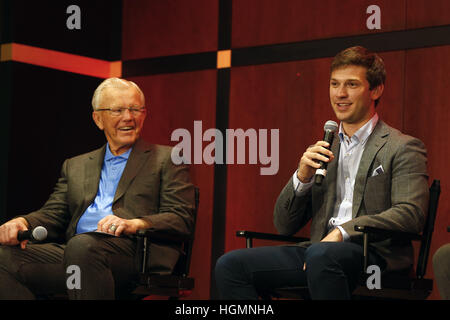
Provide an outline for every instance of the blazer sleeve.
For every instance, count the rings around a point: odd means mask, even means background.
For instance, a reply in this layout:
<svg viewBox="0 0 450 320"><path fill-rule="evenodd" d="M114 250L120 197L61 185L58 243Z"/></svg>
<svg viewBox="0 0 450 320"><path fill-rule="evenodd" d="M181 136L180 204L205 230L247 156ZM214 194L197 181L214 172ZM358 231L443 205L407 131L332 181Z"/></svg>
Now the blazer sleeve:
<svg viewBox="0 0 450 320"><path fill-rule="evenodd" d="M70 216L68 208L67 197L68 184L67 181L67 173L68 159L63 164L60 177L57 182L51 195L42 208L29 214L21 216L26 219L31 228L41 225L47 229L48 233L47 239L51 240L54 239L61 239L64 235L70 220Z"/></svg>
<svg viewBox="0 0 450 320"><path fill-rule="evenodd" d="M300 196L296 196L295 193L292 178L290 178L288 182L281 192L276 202L274 209L274 224L278 232L283 235L292 235L296 233L310 220L312 211L311 204L311 189L310 189Z"/></svg>
<svg viewBox="0 0 450 320"><path fill-rule="evenodd" d="M171 161L170 152L169 151L166 155L162 170L159 200L159 212L154 214L143 216L141 218L149 222L152 229L172 232L189 235L194 231L194 218L195 194L194 187L190 179L190 167L184 164L176 165Z"/></svg>
<svg viewBox="0 0 450 320"><path fill-rule="evenodd" d="M387 183L390 183L390 207L380 213L374 214L361 215L342 225L344 229L350 236L350 240L356 240L362 236L362 233L354 230L355 225L371 226L390 230L414 233L420 233L423 228L427 210L429 195L428 183L426 149L422 142L415 138L409 137L409 139L401 139L399 142L400 146L394 154L391 160L392 164L391 176ZM368 197L371 195L365 194L364 196Z"/></svg>

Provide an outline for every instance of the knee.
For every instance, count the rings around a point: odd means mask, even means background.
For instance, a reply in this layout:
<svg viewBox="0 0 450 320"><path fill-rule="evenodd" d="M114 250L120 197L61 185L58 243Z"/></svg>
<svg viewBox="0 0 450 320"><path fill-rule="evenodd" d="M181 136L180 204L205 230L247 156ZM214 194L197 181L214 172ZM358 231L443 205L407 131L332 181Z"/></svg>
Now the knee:
<svg viewBox="0 0 450 320"><path fill-rule="evenodd" d="M73 237L68 241L64 251L64 264L65 266L73 264L80 264L91 261L99 257L99 252L97 252L97 247L95 239L91 236L87 234L80 234Z"/></svg>
<svg viewBox="0 0 450 320"><path fill-rule="evenodd" d="M5 262L10 260L10 251L8 246L0 245L0 264L4 264Z"/></svg>
<svg viewBox="0 0 450 320"><path fill-rule="evenodd" d="M435 271L435 273L439 273L443 271L440 271L446 268L444 266L449 266L450 256L450 243L439 248L435 253L432 260L433 262L433 268Z"/></svg>
<svg viewBox="0 0 450 320"><path fill-rule="evenodd" d="M14 262L13 264L14 259L12 251L13 251L13 247L0 245L0 271L5 270L9 271L11 272L14 267Z"/></svg>
<svg viewBox="0 0 450 320"><path fill-rule="evenodd" d="M217 260L215 268L215 274L217 280L224 276L228 276L236 272L238 272L242 265L242 259L243 249L239 249L237 250L231 251L223 255Z"/></svg>
<svg viewBox="0 0 450 320"><path fill-rule="evenodd" d="M332 246L328 245L328 243L318 242L320 243L315 243L308 247L305 252L305 261L308 267L315 266L316 268L326 263L332 263L334 260L333 256L333 251Z"/></svg>
<svg viewBox="0 0 450 320"><path fill-rule="evenodd" d="M237 261L238 261L236 252L235 251L231 251L231 252L226 253L223 255L217 260L215 268L216 272L228 269L234 265L235 265Z"/></svg>

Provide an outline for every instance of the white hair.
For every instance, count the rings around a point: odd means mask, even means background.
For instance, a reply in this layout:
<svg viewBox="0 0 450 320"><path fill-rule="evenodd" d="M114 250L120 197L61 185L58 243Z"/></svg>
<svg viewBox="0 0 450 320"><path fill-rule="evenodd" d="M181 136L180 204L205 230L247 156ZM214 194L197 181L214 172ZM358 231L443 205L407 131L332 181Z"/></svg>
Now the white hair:
<svg viewBox="0 0 450 320"><path fill-rule="evenodd" d="M103 95L103 91L108 88L119 89L127 89L134 86L141 96L142 106L146 105L145 104L145 98L143 93L136 83L131 81L114 77L115 78L109 78L104 80L96 89L93 96L92 101L92 106L94 111L100 107L100 102Z"/></svg>

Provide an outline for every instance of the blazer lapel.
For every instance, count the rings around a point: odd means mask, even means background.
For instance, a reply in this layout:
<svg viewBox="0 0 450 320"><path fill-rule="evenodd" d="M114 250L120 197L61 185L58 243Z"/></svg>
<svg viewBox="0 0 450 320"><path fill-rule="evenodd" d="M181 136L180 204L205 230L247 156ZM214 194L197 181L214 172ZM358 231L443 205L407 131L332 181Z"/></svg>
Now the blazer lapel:
<svg viewBox="0 0 450 320"><path fill-rule="evenodd" d="M383 146L386 142L389 134L389 130L386 124L380 120L379 120L372 133L369 137L366 146L362 155L357 173L355 180L353 198L352 214L352 218L355 218L359 210L363 197L367 180L370 175L369 170L377 153Z"/></svg>
<svg viewBox="0 0 450 320"><path fill-rule="evenodd" d="M114 197L113 204L122 197L132 181L139 171L147 159L152 149L150 144L146 143L144 140L140 139L136 143L131 152L125 168L123 172L120 180Z"/></svg>
<svg viewBox="0 0 450 320"><path fill-rule="evenodd" d="M83 211L92 203L96 196L98 191L99 184L106 148L106 144L104 146L89 156L89 157L85 164L84 179L84 200Z"/></svg>

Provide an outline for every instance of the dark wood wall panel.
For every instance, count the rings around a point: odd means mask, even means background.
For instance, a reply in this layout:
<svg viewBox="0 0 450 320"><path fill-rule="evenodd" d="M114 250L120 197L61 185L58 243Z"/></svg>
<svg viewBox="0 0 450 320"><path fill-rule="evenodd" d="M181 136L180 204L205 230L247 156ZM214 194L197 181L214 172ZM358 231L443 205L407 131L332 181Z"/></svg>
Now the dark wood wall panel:
<svg viewBox="0 0 450 320"><path fill-rule="evenodd" d="M124 1L123 14L122 59L126 60L146 58L217 50L218 20L218 1L196 0L190 1L176 0L160 1L134 0L132 1Z"/></svg>
<svg viewBox="0 0 450 320"><path fill-rule="evenodd" d="M442 187L441 195L430 254L430 258L439 247L450 241L450 237L446 229L450 224L450 216L448 212L450 208L449 194L450 174L447 169L450 150L446 146L449 140L450 104L448 97L448 88L450 88L450 79L448 75L450 71L450 46L430 48L407 51L406 57L405 114L405 131L421 139L425 143L428 153L428 167L430 179L440 179ZM431 260L428 261L427 277L433 277ZM435 286L431 299L438 299L439 297Z"/></svg>
<svg viewBox="0 0 450 320"><path fill-rule="evenodd" d="M8 41L85 56L107 60L120 60L121 8L122 0L99 0L95 1L83 0L61 0L57 1L47 0L37 1L15 0L3 0L2 2L8 2L12 9L11 20L11 37ZM67 14L66 10L71 5L77 5L80 9L80 30L71 30L66 27L66 21L73 14Z"/></svg>
<svg viewBox="0 0 450 320"><path fill-rule="evenodd" d="M444 25L448 25L450 22L450 1L446 0L407 0L407 28L419 28L433 26Z"/></svg>
<svg viewBox="0 0 450 320"><path fill-rule="evenodd" d="M324 0L319 1L299 0L280 1L266 0L234 0L233 5L232 46L235 48L240 47L265 45L344 36L351 35L400 30L405 28L405 0L390 1L386 0L373 1L369 0L354 0L346 1ZM381 8L381 30L367 30L366 21L369 16L366 12L367 7L375 3Z"/></svg>
<svg viewBox="0 0 450 320"><path fill-rule="evenodd" d="M144 138L153 143L168 145L174 145L178 143L170 141L171 133L178 128L184 128L189 131L194 139L194 120L202 120L203 130L215 127L216 70L136 77L130 79L138 84L145 94L148 113L143 133ZM192 182L200 188L200 202L197 221L191 268L191 274L196 280L196 288L189 299L206 299L209 295L210 272L211 232L213 199L214 167L210 165L191 165Z"/></svg>

